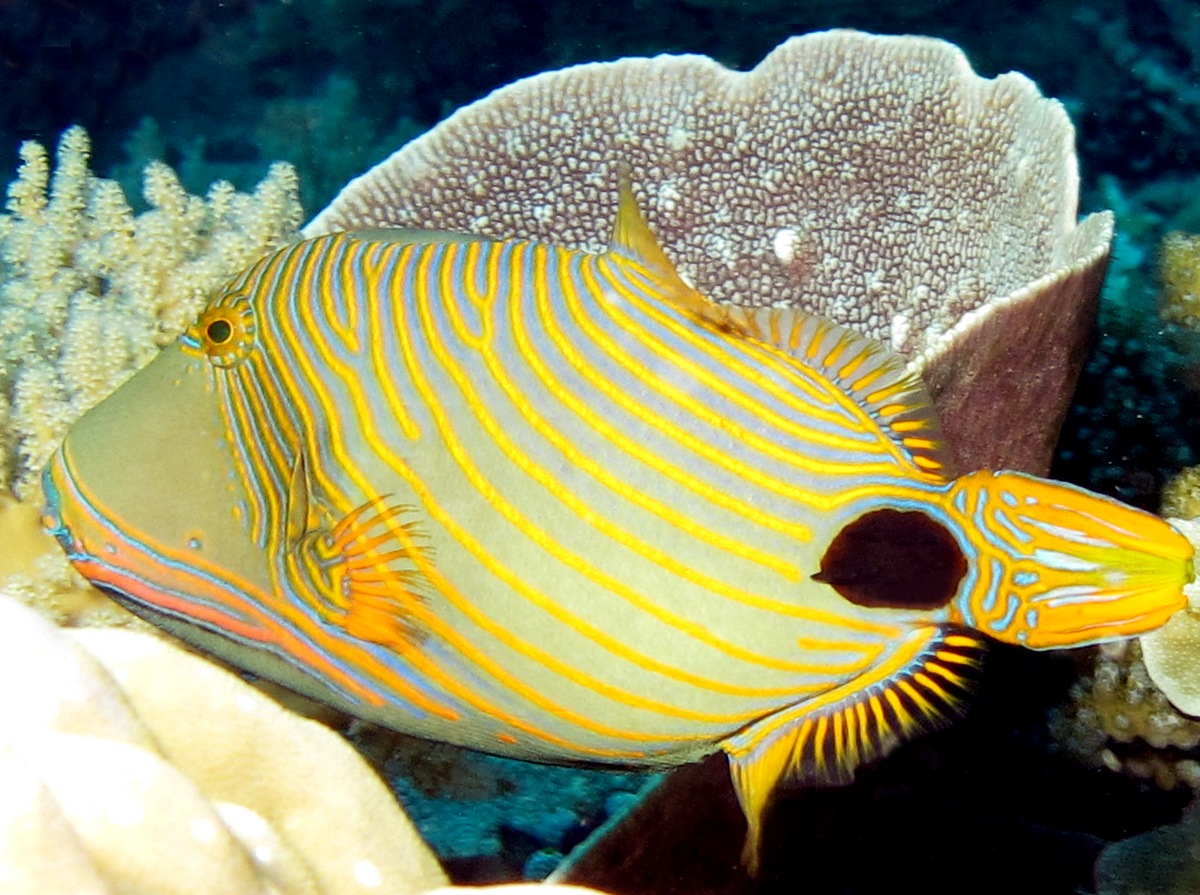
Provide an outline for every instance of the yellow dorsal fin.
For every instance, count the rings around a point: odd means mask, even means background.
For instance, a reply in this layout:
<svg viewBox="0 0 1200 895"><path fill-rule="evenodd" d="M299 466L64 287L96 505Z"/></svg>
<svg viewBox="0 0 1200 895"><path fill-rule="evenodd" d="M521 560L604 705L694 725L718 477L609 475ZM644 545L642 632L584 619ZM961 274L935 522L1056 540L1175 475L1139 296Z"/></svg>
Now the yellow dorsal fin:
<svg viewBox="0 0 1200 895"><path fill-rule="evenodd" d="M630 259L648 270L656 278L662 297L679 309L701 320L723 328L728 325L728 314L725 308L715 303L684 281L666 254L643 216L634 194L629 171L623 167L620 174L618 213L615 220L608 252Z"/></svg>

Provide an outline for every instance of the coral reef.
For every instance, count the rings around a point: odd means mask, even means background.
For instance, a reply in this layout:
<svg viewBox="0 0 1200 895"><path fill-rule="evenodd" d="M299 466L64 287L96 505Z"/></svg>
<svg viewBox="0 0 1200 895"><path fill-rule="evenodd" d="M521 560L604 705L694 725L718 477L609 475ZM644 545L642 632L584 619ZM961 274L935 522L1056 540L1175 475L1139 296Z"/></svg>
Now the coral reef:
<svg viewBox="0 0 1200 895"><path fill-rule="evenodd" d="M0 690L0 790L0 885L6 893L151 891L159 893L192 892L200 879L208 891L318 895L419 892L446 883L444 874L378 778L337 735L318 724L290 714L233 675L156 638L128 630L61 630L14 601L0 598L0 669L5 679L25 684Z"/></svg>
<svg viewBox="0 0 1200 895"><path fill-rule="evenodd" d="M106 173L124 132L143 115L158 115L161 132L148 128L134 158L160 157L171 163L194 193L216 174L247 186L266 168L262 159L295 154L314 202L375 152L388 128L430 124L459 104L520 75L589 59L680 50L705 53L732 66L747 66L785 34L842 23L882 30L938 34L959 42L982 73L1021 69L1064 101L1081 130L1085 173L1127 189L1124 211L1106 189L1094 190L1086 208L1118 208L1118 243L1102 312L1102 336L1092 354L1055 475L1151 508L1161 484L1175 469L1199 462L1200 418L1185 384L1196 353L1154 320L1152 296L1127 304L1126 296L1148 287L1154 248L1165 225L1200 232L1200 218L1176 220L1179 205L1197 194L1195 181L1168 181L1165 171L1194 171L1200 129L1196 21L1191 0L1090 0L1086 3L941 5L926 0L897 4L737 4L716 0L663 4L601 4L589 17L583 34L576 5L464 0L301 0L274 4L197 0L181 15L154 4L77 4L15 0L0 12L7 85L1 103L6 153L24 136L50 140L63 123L89 119L103 151L95 164ZM56 552L39 559L35 507L28 503L0 509L0 579L9 593L52 595L56 617L72 624L89 610L68 600L68 570ZM1118 718L1127 703L1145 704L1148 682L1134 649L1100 659L1105 703ZM0 402L0 437L7 455L0 476L14 482L31 477L19 459L7 402ZM1136 741L1115 747L1113 763L1122 767ZM1155 696L1138 725L1164 709ZM18 532L28 547L17 550L9 532ZM0 378L12 395L8 360Z"/></svg>
<svg viewBox="0 0 1200 895"><path fill-rule="evenodd" d="M0 422L0 485L25 498L35 493L37 472L70 423L107 394L180 332L212 290L291 234L301 221L295 174L288 165L276 165L252 195L239 194L227 183L215 183L204 200L186 193L169 167L155 162L145 168L144 193L150 209L135 216L117 184L93 175L88 168L89 140L83 129L73 128L63 133L53 174L45 148L33 142L22 145L20 174L8 189L8 213L0 216L0 352L3 363L0 385L8 397Z"/></svg>

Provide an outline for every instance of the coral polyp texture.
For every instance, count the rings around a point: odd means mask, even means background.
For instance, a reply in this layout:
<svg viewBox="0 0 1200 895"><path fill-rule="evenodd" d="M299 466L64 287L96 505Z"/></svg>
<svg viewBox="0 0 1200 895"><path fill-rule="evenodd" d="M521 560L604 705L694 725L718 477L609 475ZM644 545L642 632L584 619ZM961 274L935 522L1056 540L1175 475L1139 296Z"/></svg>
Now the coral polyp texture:
<svg viewBox="0 0 1200 895"><path fill-rule="evenodd" d="M62 134L52 171L47 149L34 141L22 144L20 173L8 188L7 212L0 216L0 384L8 399L0 405L0 486L26 499L35 493L40 468L69 425L177 336L212 291L293 233L301 219L297 180L291 166L276 163L251 195L238 193L229 183L216 182L204 198L188 195L169 166L155 161L144 170L144 195L148 209L136 215L117 183L92 175L88 165L90 146L86 132L77 126Z"/></svg>
<svg viewBox="0 0 1200 895"><path fill-rule="evenodd" d="M1102 648L1091 673L1083 675L1072 687L1070 703L1054 715L1051 726L1057 740L1085 762L1152 781L1165 790L1181 785L1200 788L1200 761L1192 752L1200 743L1200 722L1179 712L1149 677L1138 643L1124 643Z"/></svg>

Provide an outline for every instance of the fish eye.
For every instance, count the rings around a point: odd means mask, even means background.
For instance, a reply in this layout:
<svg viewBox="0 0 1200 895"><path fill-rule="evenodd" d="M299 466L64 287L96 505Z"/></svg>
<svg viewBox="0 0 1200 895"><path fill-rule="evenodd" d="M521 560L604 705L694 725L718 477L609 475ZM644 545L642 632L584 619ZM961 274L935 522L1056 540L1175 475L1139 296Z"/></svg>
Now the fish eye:
<svg viewBox="0 0 1200 895"><path fill-rule="evenodd" d="M227 294L220 297L201 313L199 318L186 334L185 343L200 349L214 366L225 368L233 366L243 360L249 353L255 342L255 313L246 296L237 294Z"/></svg>
<svg viewBox="0 0 1200 895"><path fill-rule="evenodd" d="M885 508L870 511L847 525L836 535L822 558L820 571L812 578L828 584L849 602L863 607L927 610L940 608L953 599L967 570L967 561L956 539L944 525L924 512Z"/></svg>
<svg viewBox="0 0 1200 895"><path fill-rule="evenodd" d="M233 328L227 319L217 319L208 324L205 331L208 340L215 345L221 345L227 342L232 338L233 332Z"/></svg>

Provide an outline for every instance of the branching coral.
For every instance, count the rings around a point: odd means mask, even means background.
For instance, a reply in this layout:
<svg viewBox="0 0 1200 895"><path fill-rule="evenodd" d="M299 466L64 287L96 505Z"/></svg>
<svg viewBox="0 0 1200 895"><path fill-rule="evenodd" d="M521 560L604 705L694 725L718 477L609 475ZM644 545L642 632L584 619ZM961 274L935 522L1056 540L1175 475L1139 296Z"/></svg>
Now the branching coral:
<svg viewBox="0 0 1200 895"><path fill-rule="evenodd" d="M8 188L7 214L0 215L0 385L9 399L0 405L0 488L12 488L20 498L34 494L37 472L70 423L119 384L181 330L212 290L296 230L301 216L295 173L287 164L277 164L251 195L237 193L229 183L214 183L205 199L187 194L168 165L158 162L146 166L143 192L150 209L136 216L118 185L89 172L89 139L81 128L71 128L62 136L53 173L45 147L31 141L22 146L20 175Z"/></svg>

